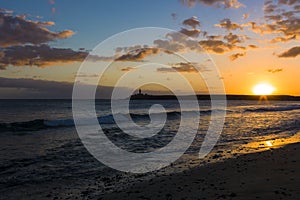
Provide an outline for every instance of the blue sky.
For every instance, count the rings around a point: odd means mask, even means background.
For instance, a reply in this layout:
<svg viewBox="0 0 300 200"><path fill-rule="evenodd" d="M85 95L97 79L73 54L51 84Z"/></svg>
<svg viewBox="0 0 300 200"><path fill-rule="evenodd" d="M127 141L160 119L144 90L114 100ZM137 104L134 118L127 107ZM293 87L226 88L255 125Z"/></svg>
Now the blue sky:
<svg viewBox="0 0 300 200"><path fill-rule="evenodd" d="M177 30L181 27L182 20L196 15L201 21L203 28L208 31L215 31L214 25L224 18L230 18L235 21L241 21L243 13L255 13L255 16L250 16L250 18L256 18L261 16L263 12L263 1L253 1L251 0L239 2L247 3L247 7L243 7L240 9L225 9L221 8L217 9L211 6L200 5L198 4L194 7L183 6L178 0L172 0L164 1L158 0L150 1L132 0L128 1L120 0L111 1L95 0L84 1L80 0L59 0L52 4L47 0L31 0L27 1L13 0L1 2L1 7L6 9L13 10L17 15L28 14L28 19L31 16L41 16L43 21L55 21L55 26L49 29L56 31L67 29L77 32L73 37L60 41L51 43L56 46L65 46L73 48L79 48L83 47L89 49L93 48L98 43L115 34L129 29L143 27L159 27ZM171 15L174 12L177 16L175 21ZM55 8L56 12L52 14L52 8Z"/></svg>

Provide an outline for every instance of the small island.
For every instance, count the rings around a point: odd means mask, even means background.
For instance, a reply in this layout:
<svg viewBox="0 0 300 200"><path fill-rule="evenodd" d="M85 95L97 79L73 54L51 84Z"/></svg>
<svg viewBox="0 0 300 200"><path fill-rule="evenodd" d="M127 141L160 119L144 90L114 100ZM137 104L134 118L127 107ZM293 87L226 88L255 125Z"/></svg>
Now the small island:
<svg viewBox="0 0 300 200"><path fill-rule="evenodd" d="M177 100L176 96L174 95L149 95L146 93L142 93L142 91L140 88L139 91L137 94L134 94L130 96L130 100Z"/></svg>

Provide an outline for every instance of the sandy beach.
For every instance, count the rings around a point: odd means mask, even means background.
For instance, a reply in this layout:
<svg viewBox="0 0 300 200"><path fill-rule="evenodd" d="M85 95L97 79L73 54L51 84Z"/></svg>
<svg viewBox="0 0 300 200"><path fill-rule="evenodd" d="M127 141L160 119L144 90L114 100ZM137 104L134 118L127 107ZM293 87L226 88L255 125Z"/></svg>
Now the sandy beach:
<svg viewBox="0 0 300 200"><path fill-rule="evenodd" d="M97 197L105 199L297 199L300 195L300 157L299 155L300 143L292 144L276 149L271 149L266 151L243 155L237 158L229 159L223 162L208 165L196 168L180 173L169 176L154 178L149 181L141 182L121 191L118 191Z"/></svg>

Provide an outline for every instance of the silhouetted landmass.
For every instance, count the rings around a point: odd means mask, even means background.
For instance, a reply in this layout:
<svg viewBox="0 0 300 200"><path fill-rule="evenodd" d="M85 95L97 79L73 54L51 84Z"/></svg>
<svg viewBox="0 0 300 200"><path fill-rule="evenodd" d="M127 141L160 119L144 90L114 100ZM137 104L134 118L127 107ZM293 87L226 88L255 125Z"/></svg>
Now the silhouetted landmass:
<svg viewBox="0 0 300 200"><path fill-rule="evenodd" d="M266 99L270 101L300 101L300 96L280 95L269 95L267 96L251 95L205 95L197 95L197 99L200 100L211 100L211 96L214 99L224 99L225 96L227 100L253 100L257 101ZM174 95L151 95L139 93L135 94L130 97L131 100L177 100L177 97ZM192 99L192 96L186 95L188 96L180 96L181 99L185 99L187 100Z"/></svg>

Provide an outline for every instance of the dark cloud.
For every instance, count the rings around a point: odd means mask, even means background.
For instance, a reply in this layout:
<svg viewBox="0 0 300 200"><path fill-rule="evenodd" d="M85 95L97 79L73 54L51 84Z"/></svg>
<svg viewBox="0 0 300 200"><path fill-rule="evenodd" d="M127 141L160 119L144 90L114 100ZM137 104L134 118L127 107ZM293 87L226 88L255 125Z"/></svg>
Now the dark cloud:
<svg viewBox="0 0 300 200"><path fill-rule="evenodd" d="M182 52L191 51L202 52L203 50L198 43L198 41L192 39L187 36L187 35L180 32L171 32L167 34L166 33L165 39L158 39L153 42L155 46L156 47L162 49L166 52L172 53L173 52ZM194 34L198 34L199 31L196 30Z"/></svg>
<svg viewBox="0 0 300 200"><path fill-rule="evenodd" d="M281 4L290 5L294 5L298 3L299 5L299 0L278 0L278 3Z"/></svg>
<svg viewBox="0 0 300 200"><path fill-rule="evenodd" d="M300 20L299 11L297 6L300 6L300 1L290 1L286 0L282 1L267 0L264 4L264 17L265 21L261 21L261 23L253 22L249 22L241 25L244 27L249 27L249 30L262 35L268 34L272 35L276 34L275 38L271 40L271 43L282 42L287 42L291 40L297 39L300 34Z"/></svg>
<svg viewBox="0 0 300 200"><path fill-rule="evenodd" d="M205 37L209 40L218 40L222 39L222 36L220 35L206 35Z"/></svg>
<svg viewBox="0 0 300 200"><path fill-rule="evenodd" d="M166 39L162 40L164 39L158 39L154 41L154 46L155 44L157 48L160 48L165 49L171 52L178 52L183 51L186 47L182 43L171 40Z"/></svg>
<svg viewBox="0 0 300 200"><path fill-rule="evenodd" d="M192 28L196 29L197 26L200 26L200 21L196 18L198 17L194 16L192 17L187 19L182 22L183 25L192 27Z"/></svg>
<svg viewBox="0 0 300 200"><path fill-rule="evenodd" d="M282 19L282 16L280 15L269 15L264 17L268 20L270 20L277 21Z"/></svg>
<svg viewBox="0 0 300 200"><path fill-rule="evenodd" d="M276 8L277 10L277 5L273 4L273 1L271 0L267 0L266 2L265 0L264 7L264 12L268 14L271 13L275 12Z"/></svg>
<svg viewBox="0 0 300 200"><path fill-rule="evenodd" d="M224 38L228 43L232 44L236 44L241 43L243 42L243 38L240 36L235 34L229 33L229 34L224 36Z"/></svg>
<svg viewBox="0 0 300 200"><path fill-rule="evenodd" d="M272 34L277 33L281 30L278 30L278 25L274 23L270 24L265 23L259 24L258 24L255 22L251 22L243 25L244 26L248 26L252 27L249 29L256 33L263 34L261 35L268 34Z"/></svg>
<svg viewBox="0 0 300 200"><path fill-rule="evenodd" d="M234 54L229 57L230 60L233 61L237 59L246 55L246 52L242 52L244 53L238 53Z"/></svg>
<svg viewBox="0 0 300 200"><path fill-rule="evenodd" d="M2 10L0 10L0 47L7 47L17 45L32 44L36 45L59 39L67 38L73 35L75 33L70 30L66 30L59 32L55 32L51 31L46 27L54 25L54 22L44 22L27 20L25 16L15 16L6 13Z"/></svg>
<svg viewBox="0 0 300 200"><path fill-rule="evenodd" d="M158 68L157 71L160 72L166 72L164 73L173 72L177 72L194 73L198 73L200 71L204 72L209 70L203 68L203 69L198 66L197 67L197 63L193 63L187 62L189 63L179 62L181 63L176 63L171 65L171 67L166 67Z"/></svg>
<svg viewBox="0 0 300 200"><path fill-rule="evenodd" d="M41 80L37 80L25 78L6 78L0 77L0 88L9 88L15 92L8 97L15 98L71 98L72 94L72 90L73 84L66 82L60 82ZM1 93L1 98L7 98L5 93Z"/></svg>
<svg viewBox="0 0 300 200"><path fill-rule="evenodd" d="M221 23L214 25L218 27L224 28L229 31L236 30L238 29L243 30L243 29L242 25L237 24L239 23L230 22L232 21L228 18L226 18L222 20L219 22Z"/></svg>
<svg viewBox="0 0 300 200"><path fill-rule="evenodd" d="M279 68L275 69L268 69L267 71L271 73L276 73L281 72L284 70L282 68Z"/></svg>
<svg viewBox="0 0 300 200"><path fill-rule="evenodd" d="M239 45L249 38L245 35L240 35L234 34L230 32L225 36L219 35L207 35L207 32L195 28L201 24L196 17L192 17L183 21L184 25L192 27L192 29L181 28L180 32L171 32L165 35L165 39L158 39L153 41L153 47L156 51L150 50L140 50L143 49L140 45L129 47L121 47L116 49L116 53L124 52L126 53L122 55L117 58L116 61L141 61L147 56L151 55L156 54L160 51L164 53L178 53L191 51L198 52L203 52L204 49L211 53L221 54L229 52L235 50L246 50L246 47ZM234 23L229 19L223 19L221 23L217 25L227 29L228 30L243 29L241 24ZM198 38L200 34L207 39L201 40L196 40L188 37ZM125 52L130 49L129 53ZM255 46L251 46L254 48Z"/></svg>
<svg viewBox="0 0 300 200"><path fill-rule="evenodd" d="M298 6L300 6L300 1L296 0L282 0L278 1L268 0L269 1L265 1L264 11L265 15L265 19L269 22L267 23L263 23L252 28L255 32L259 32L262 34L266 34L277 33L282 34L285 36L291 36L300 34L300 20Z"/></svg>
<svg viewBox="0 0 300 200"><path fill-rule="evenodd" d="M278 32L281 32L286 36L300 35L300 19L299 17L297 18L292 18L284 20L279 21L275 22L277 23L277 28Z"/></svg>
<svg viewBox="0 0 300 200"><path fill-rule="evenodd" d="M221 6L226 9L229 8L239 8L244 5L237 0L179 0L181 1L183 5L187 5L187 6L191 7L195 6L196 3L198 3L210 6L215 6L219 7Z"/></svg>
<svg viewBox="0 0 300 200"><path fill-rule="evenodd" d="M256 45L251 44L247 46L250 48L253 48L254 49L259 47Z"/></svg>
<svg viewBox="0 0 300 200"><path fill-rule="evenodd" d="M245 50L247 48L240 46L239 46L225 42L221 40L201 40L203 41L199 41L199 44L205 49L209 52L212 53L221 54L229 52L234 50L239 49Z"/></svg>
<svg viewBox="0 0 300 200"><path fill-rule="evenodd" d="M126 72L137 69L133 67L124 67L126 68L123 68L120 70Z"/></svg>
<svg viewBox="0 0 300 200"><path fill-rule="evenodd" d="M143 45L133 45L135 46L123 47L117 47L115 50L116 53L119 54L125 54L129 52L133 52L137 50L140 50L144 48L147 49L145 48L150 48L146 45L141 46Z"/></svg>
<svg viewBox="0 0 300 200"><path fill-rule="evenodd" d="M274 38L269 42L273 43L284 42L288 42L296 39L296 35L289 37L278 37Z"/></svg>
<svg viewBox="0 0 300 200"><path fill-rule="evenodd" d="M73 77L87 78L99 78L100 76L100 74L77 74Z"/></svg>
<svg viewBox="0 0 300 200"><path fill-rule="evenodd" d="M186 35L190 37L197 38L199 35L201 31L198 29L193 29L189 30L184 28L182 28L180 32L181 33Z"/></svg>
<svg viewBox="0 0 300 200"><path fill-rule="evenodd" d="M247 49L239 44L244 42L244 41L249 38L243 35L238 35L230 33L222 37L218 35L216 36L210 35L212 36L206 35L207 40L191 40L187 37L183 35L181 30L181 32L175 32L167 34L165 41L161 39L153 41L157 48L161 48L167 50L171 52L183 52L190 51L203 52L203 49L207 50L210 53L223 54L238 49L243 50ZM199 31L196 30L197 36Z"/></svg>
<svg viewBox="0 0 300 200"><path fill-rule="evenodd" d="M1 98L14 98L45 99L72 99L73 83L67 82L59 82L55 81L39 80L24 78L8 78L0 77L0 90L6 88L6 90L1 92ZM96 98L101 99L106 99L110 98L114 87L104 86L97 86ZM78 87L81 87L83 92L86 91L91 90L94 86L82 84ZM120 90L129 92L129 89L124 87Z"/></svg>
<svg viewBox="0 0 300 200"><path fill-rule="evenodd" d="M300 55L300 46L296 46L296 47L291 48L288 50L284 52L279 55L278 56L278 57L283 58L289 58L298 57L296 56Z"/></svg>
<svg viewBox="0 0 300 200"><path fill-rule="evenodd" d="M78 52L68 48L56 48L48 46L47 43L58 39L68 38L74 34L74 32L70 30L66 30L61 32L56 32L50 31L47 27L54 25L54 22L33 21L25 18L29 15L18 16L14 16L12 11L8 11L0 8L0 69L6 69L7 66L36 66L41 67L53 65L60 63L69 63L78 61L82 61L88 56L88 59L92 61L102 60L105 61L114 59L92 55L88 55L88 52L84 52L85 48L80 48Z"/></svg>
<svg viewBox="0 0 300 200"><path fill-rule="evenodd" d="M10 65L13 66L33 66L44 67L62 63L82 62L86 58L90 61L106 61L111 60L114 58L104 57L100 57L93 55L89 55L88 52L76 51L69 48L53 48L45 44L41 45L35 46L30 45L22 46L14 46L2 49L2 53L5 56L0 56L0 65L3 69Z"/></svg>
<svg viewBox="0 0 300 200"><path fill-rule="evenodd" d="M146 56L153 55L159 53L160 50L157 48L140 48L129 52L115 59L115 61L142 61Z"/></svg>

